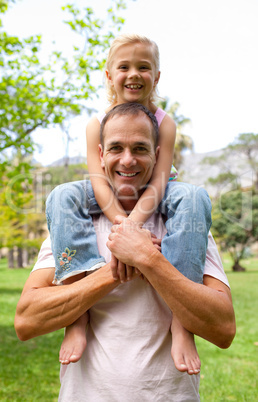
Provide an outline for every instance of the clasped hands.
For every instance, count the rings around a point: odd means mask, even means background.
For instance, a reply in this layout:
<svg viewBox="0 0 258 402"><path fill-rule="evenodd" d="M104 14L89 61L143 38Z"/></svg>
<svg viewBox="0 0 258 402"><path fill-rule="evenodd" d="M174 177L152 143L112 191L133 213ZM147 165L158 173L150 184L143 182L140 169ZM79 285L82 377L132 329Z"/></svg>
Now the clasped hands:
<svg viewBox="0 0 258 402"><path fill-rule="evenodd" d="M112 254L111 261L111 270L114 280L120 280L122 284L131 280L136 276L143 276L137 267L138 263L141 259L148 258L151 249L155 248L161 251L161 239L157 239L155 235L148 230L144 229L141 225L133 221L132 219L121 216L116 216L114 224L111 229L111 233L109 235L107 243L106 243Z"/></svg>

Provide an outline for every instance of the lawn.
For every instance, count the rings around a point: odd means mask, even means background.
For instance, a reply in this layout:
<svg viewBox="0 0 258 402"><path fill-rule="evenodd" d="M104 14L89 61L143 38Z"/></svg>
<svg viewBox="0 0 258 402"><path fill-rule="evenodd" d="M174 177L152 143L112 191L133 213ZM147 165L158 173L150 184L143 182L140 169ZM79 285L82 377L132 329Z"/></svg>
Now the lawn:
<svg viewBox="0 0 258 402"><path fill-rule="evenodd" d="M253 258L243 261L241 264L247 268L246 272L235 273L230 270L231 262L229 258L224 258L223 263L231 288L236 318L237 330L236 336L230 348L226 350L222 350L207 342L200 338L195 338L202 363L200 390L201 400L207 402L232 401L251 402L258 401L258 386L257 382L258 360L258 322L257 318L258 304L257 292L258 290L258 259Z"/></svg>
<svg viewBox="0 0 258 402"><path fill-rule="evenodd" d="M252 402L258 400L257 383L258 359L258 322L257 318L258 304L257 294L258 286L258 259L250 259L244 262L248 272L238 273L230 272L230 261L226 258L223 262L231 287L237 322L237 334L231 347L227 350L222 350L199 338L195 339L197 344L202 363L200 394L202 402L235 401L248 401ZM59 386L59 373L58 352L63 336L63 330L34 339L23 343L17 339L13 325L15 310L22 288L29 274L29 270L24 269L16 270L7 270L5 260L0 260L0 309L1 313L0 318L0 401L42 401L46 402L57 401Z"/></svg>

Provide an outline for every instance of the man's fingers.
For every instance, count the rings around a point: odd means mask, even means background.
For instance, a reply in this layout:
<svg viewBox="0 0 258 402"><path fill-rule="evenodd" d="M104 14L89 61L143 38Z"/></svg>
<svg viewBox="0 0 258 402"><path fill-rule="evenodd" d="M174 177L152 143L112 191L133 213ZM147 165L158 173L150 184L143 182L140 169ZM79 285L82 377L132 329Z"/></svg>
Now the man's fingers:
<svg viewBox="0 0 258 402"><path fill-rule="evenodd" d="M111 255L111 270L114 280L118 280L119 279L118 270L118 261L116 257L112 254Z"/></svg>
<svg viewBox="0 0 258 402"><path fill-rule="evenodd" d="M111 228L111 232L114 233L115 233L120 226L121 225L113 225Z"/></svg>
<svg viewBox="0 0 258 402"><path fill-rule="evenodd" d="M120 280L122 283L126 282L126 268L125 264L120 261L118 261L118 273Z"/></svg>
<svg viewBox="0 0 258 402"><path fill-rule="evenodd" d="M129 282L132 278L133 274L133 268L132 266L126 265L126 269L127 279Z"/></svg>

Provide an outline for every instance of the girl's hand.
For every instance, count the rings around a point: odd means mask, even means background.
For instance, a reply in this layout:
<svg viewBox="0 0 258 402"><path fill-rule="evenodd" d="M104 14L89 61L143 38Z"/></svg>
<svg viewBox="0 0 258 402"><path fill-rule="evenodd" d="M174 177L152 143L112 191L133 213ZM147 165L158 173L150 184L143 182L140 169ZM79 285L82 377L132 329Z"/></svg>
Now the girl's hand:
<svg viewBox="0 0 258 402"><path fill-rule="evenodd" d="M114 280L120 280L122 284L133 279L134 275L134 274L139 275L139 271L134 269L133 267L125 264L120 261L112 254L111 257L111 270Z"/></svg>
<svg viewBox="0 0 258 402"><path fill-rule="evenodd" d="M156 235L152 233L151 234L151 239L153 243L153 244L161 253L161 243L162 239L158 239Z"/></svg>

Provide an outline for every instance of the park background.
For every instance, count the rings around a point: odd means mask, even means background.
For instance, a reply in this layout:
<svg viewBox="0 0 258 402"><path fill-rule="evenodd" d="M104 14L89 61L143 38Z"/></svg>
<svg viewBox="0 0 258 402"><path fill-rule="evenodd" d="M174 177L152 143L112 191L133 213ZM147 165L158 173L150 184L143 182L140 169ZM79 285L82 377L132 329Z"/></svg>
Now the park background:
<svg viewBox="0 0 258 402"><path fill-rule="evenodd" d="M0 152L0 277L1 283L0 306L1 315L0 326L0 400L7 401L57 400L59 386L58 369L58 353L63 334L63 330L23 343L17 339L13 326L15 308L24 283L35 260L40 245L46 234L44 210L46 197L54 186L62 182L81 179L87 175L85 127L91 115L107 106L103 85L103 69L108 47L113 37L122 32L134 32L146 35L158 43L161 58L160 103L177 122L177 139L175 164L179 172L179 179L207 187L213 203L213 233L219 246L224 266L231 286L237 322L237 335L229 351L221 350L198 338L197 343L202 362L200 395L202 401L253 401L257 399L257 307L258 172L257 163L258 143L257 126L258 54L256 50L258 33L257 19L258 3L252 0L221 0L215 1L163 0L159 2L139 0L115 1L88 1L78 0L67 6L67 1L0 0L1 19L0 66L1 70L0 85Z"/></svg>

